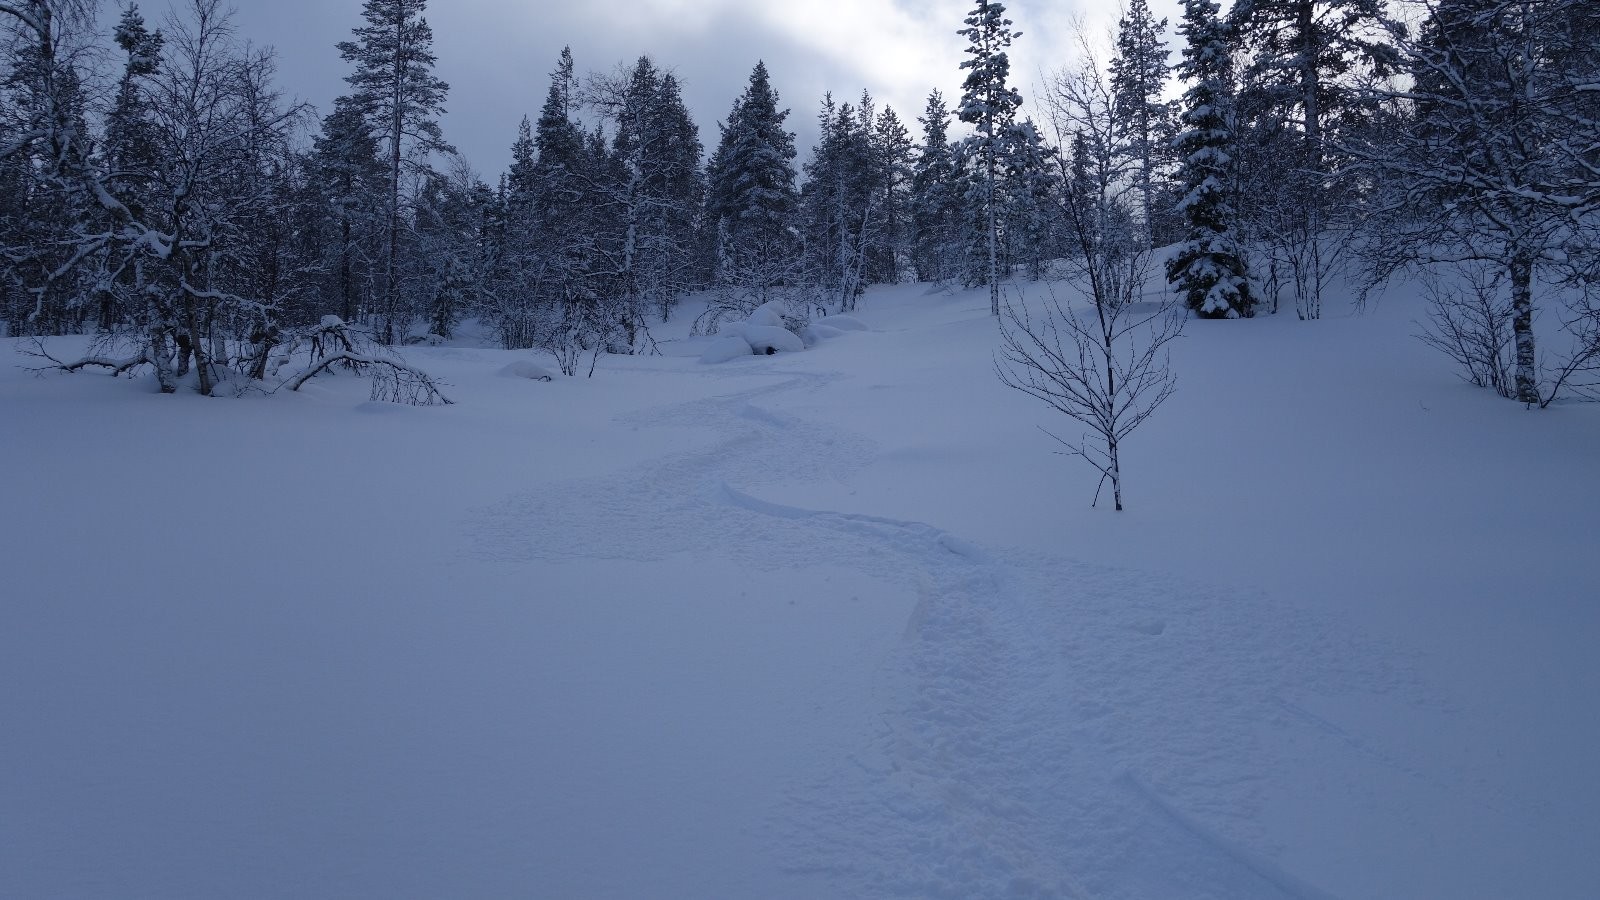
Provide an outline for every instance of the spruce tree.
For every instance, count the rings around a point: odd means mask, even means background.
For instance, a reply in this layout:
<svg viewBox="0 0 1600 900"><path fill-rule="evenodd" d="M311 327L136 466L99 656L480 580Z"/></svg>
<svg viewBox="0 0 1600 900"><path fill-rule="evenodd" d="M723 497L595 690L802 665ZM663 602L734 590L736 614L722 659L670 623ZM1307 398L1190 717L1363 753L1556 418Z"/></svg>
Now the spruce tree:
<svg viewBox="0 0 1600 900"><path fill-rule="evenodd" d="M1059 166L1056 149L1048 145L1034 122L1030 118L1018 124L1006 163L1004 184L1005 190L1002 201L1007 265L1026 264L1029 279L1037 281L1045 276L1047 263L1057 249L1052 211L1060 192Z"/></svg>
<svg viewBox="0 0 1600 900"><path fill-rule="evenodd" d="M602 209L611 211L602 220L601 253L607 259L604 293L612 302L608 316L622 331L621 339L612 341L620 352L635 352L650 313L666 317L691 284L693 222L700 150L698 132L689 117L676 80L662 73L648 55L637 60L632 69L609 77L592 77L587 88L588 103L614 126L608 163L596 184Z"/></svg>
<svg viewBox="0 0 1600 900"><path fill-rule="evenodd" d="M136 5L130 5L124 12L114 32L115 41L127 56L113 105L105 121L105 139L102 150L108 183L125 199L134 215L142 215L148 174L153 169L158 150L156 133L147 96L141 87L141 82L156 73L159 68L164 37L160 31L149 31Z"/></svg>
<svg viewBox="0 0 1600 900"><path fill-rule="evenodd" d="M321 132L314 140L311 177L325 198L331 214L331 242L334 276L329 305L344 321L355 322L363 312L364 285L370 281L371 240L384 232L381 223L387 186L386 167L379 157L378 144L363 110L354 98L345 96L336 98L333 111L323 120Z"/></svg>
<svg viewBox="0 0 1600 900"><path fill-rule="evenodd" d="M1007 83L1010 76L1007 49L1020 32L1011 31L1012 21L1004 17L1005 5L991 0L979 0L965 20L966 27L958 32L970 42L964 53L971 57L960 64L967 73L957 117L974 127L975 134L966 140L966 154L971 162L972 185L968 198L974 205L979 232L978 243L987 259L986 269L976 282L989 285L992 315L1000 315L1001 210L999 205L1005 161L1016 138L1014 131L1015 115L1022 102L1020 93Z"/></svg>
<svg viewBox="0 0 1600 900"><path fill-rule="evenodd" d="M781 108L764 62L757 62L744 92L734 103L707 171L706 212L718 233L717 278L753 292L758 301L771 289L787 281L800 252L793 230L799 199L796 187L794 135L783 127L789 111Z"/></svg>
<svg viewBox="0 0 1600 900"><path fill-rule="evenodd" d="M114 32L115 42L127 55L113 104L105 119L105 139L101 148L107 186L121 201L135 218L145 218L148 205L157 201L154 175L159 165L159 135L145 84L159 69L164 38L160 31L149 31L136 5L130 5L123 13ZM124 300L133 301L140 288L132 271L124 270L101 295L99 306L99 325L102 331L109 331L122 321L127 311L121 308Z"/></svg>
<svg viewBox="0 0 1600 900"><path fill-rule="evenodd" d="M533 132L536 159L528 250L537 256L546 275L541 279L539 302L558 304L570 333L592 299L586 281L596 241L589 215L592 210L588 196L591 154L586 133L573 118L573 96L576 84L574 61L569 47L563 49Z"/></svg>
<svg viewBox="0 0 1600 900"><path fill-rule="evenodd" d="M1184 19L1178 31L1187 41L1178 73L1190 85L1182 100L1182 130L1175 140L1187 193L1180 205L1188 227L1188 239L1167 265L1167 278L1183 296L1188 307L1204 318L1235 318L1252 316L1255 303L1246 262L1234 236L1232 148L1234 139L1231 104L1232 67L1226 27L1219 17L1215 0L1185 0Z"/></svg>
<svg viewBox="0 0 1600 900"><path fill-rule="evenodd" d="M960 187L955 157L948 136L950 114L940 93L936 90L929 95L923 115L918 118L922 128L922 138L913 168L909 201L912 221L912 261L919 281L943 282L953 277L956 235L960 214Z"/></svg>
<svg viewBox="0 0 1600 900"><path fill-rule="evenodd" d="M910 253L909 191L912 177L913 145L908 131L892 107L885 107L874 126L873 141L879 172L881 235L872 251L869 266L869 280L875 283L896 283L901 280L904 257Z"/></svg>
<svg viewBox="0 0 1600 900"><path fill-rule="evenodd" d="M384 343L393 343L402 315L400 244L404 227L402 184L407 169L423 172L427 154L450 151L438 124L449 86L433 74L432 31L423 15L428 0L365 0L362 15L367 24L354 30L355 40L337 44L342 58L356 67L346 81L353 87L353 95L382 144L388 167L384 296L379 335Z"/></svg>
<svg viewBox="0 0 1600 900"><path fill-rule="evenodd" d="M885 159L875 142L875 120L871 96L864 94L859 108L847 103L835 106L830 95L825 99L819 119L820 140L806 169L807 183L801 197L810 277L834 296L842 311L849 310L870 279L870 261L882 250L885 233L885 185L889 178Z"/></svg>

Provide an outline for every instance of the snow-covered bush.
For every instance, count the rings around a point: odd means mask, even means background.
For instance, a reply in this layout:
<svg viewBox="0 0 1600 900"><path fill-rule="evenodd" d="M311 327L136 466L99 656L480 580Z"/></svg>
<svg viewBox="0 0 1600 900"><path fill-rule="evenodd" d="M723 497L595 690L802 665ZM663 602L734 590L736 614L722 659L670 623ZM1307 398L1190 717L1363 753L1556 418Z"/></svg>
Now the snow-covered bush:
<svg viewBox="0 0 1600 900"><path fill-rule="evenodd" d="M769 355L781 352L801 352L808 346L799 333L808 327L802 323L798 329L790 328L794 321L783 301L772 301L753 309L744 321L728 326L724 333L703 352L701 362L712 364L721 363L746 355Z"/></svg>
<svg viewBox="0 0 1600 900"><path fill-rule="evenodd" d="M799 352L805 350L805 344L800 337L786 328L748 323L743 323L729 330L738 334L751 348L755 354L772 354L778 352Z"/></svg>

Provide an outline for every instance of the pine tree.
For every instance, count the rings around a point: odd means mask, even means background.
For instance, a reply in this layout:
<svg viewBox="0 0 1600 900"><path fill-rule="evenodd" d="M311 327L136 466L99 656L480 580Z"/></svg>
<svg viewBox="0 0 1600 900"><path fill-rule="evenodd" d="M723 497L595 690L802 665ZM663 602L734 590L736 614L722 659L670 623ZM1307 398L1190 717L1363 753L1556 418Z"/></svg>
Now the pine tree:
<svg viewBox="0 0 1600 900"><path fill-rule="evenodd" d="M402 312L400 248L404 224L402 181L407 170L423 173L428 153L449 152L438 123L449 87L433 74L432 31L423 15L427 0L364 0L363 17L367 24L354 30L356 40L337 44L342 58L355 65L355 72L345 79L354 89L353 96L381 141L388 167L389 183L387 196L384 297L379 338L385 343L394 343Z"/></svg>
<svg viewBox="0 0 1600 900"><path fill-rule="evenodd" d="M1312 171L1321 171L1327 147L1326 133L1329 123L1358 114L1370 95L1360 89L1356 76L1364 74L1383 76L1397 70L1398 54L1386 38L1384 0L1237 0L1226 21L1237 42L1252 54L1244 75L1248 93L1260 93L1262 115L1298 118L1303 142L1300 164Z"/></svg>
<svg viewBox="0 0 1600 900"><path fill-rule="evenodd" d="M1155 20L1145 0L1134 0L1120 19L1116 55L1110 65L1114 120L1122 142L1133 161L1138 181L1144 224L1153 237L1159 233L1156 182L1158 172L1170 158L1171 130L1171 107L1162 97L1170 70L1166 45L1163 39L1167 19Z"/></svg>
<svg viewBox="0 0 1600 900"><path fill-rule="evenodd" d="M978 282L989 285L992 315L1000 315L1001 212L999 202L1004 162L1016 137L1013 128L1022 97L1009 83L1009 59L1006 50L1020 33L1011 31L1012 20L1004 18L1005 6L992 0L980 0L965 20L966 28L957 32L970 41L965 53L971 57L960 65L968 74L963 85L963 95L957 114L961 121L973 125L976 133L966 140L966 153L972 164L972 187L969 198L974 204L980 230L979 243L986 252L987 268Z"/></svg>
<svg viewBox="0 0 1600 900"><path fill-rule="evenodd" d="M1187 41L1178 73L1190 85L1182 100L1182 130L1175 141L1188 191L1180 206L1188 226L1188 239L1167 265L1167 279L1182 293L1189 308L1205 318L1235 318L1252 316L1255 302L1245 259L1233 236L1234 225L1232 168L1233 120L1231 108L1232 66L1226 28L1217 15L1218 5L1214 0L1185 0L1184 20L1178 31Z"/></svg>

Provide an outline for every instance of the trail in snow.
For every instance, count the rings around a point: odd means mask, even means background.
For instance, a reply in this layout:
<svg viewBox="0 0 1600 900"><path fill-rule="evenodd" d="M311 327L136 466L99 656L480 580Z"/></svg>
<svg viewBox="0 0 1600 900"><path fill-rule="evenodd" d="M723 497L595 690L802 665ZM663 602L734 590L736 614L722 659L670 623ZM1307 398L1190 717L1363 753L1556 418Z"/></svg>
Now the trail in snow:
<svg viewBox="0 0 1600 900"><path fill-rule="evenodd" d="M599 558L660 559L681 554L731 557L758 583L823 561L917 589L918 602L898 651L884 665L878 734L853 736L814 772L794 773L790 804L766 825L794 877L823 880L835 896L1183 898L1320 898L1328 895L1273 862L1280 848L1258 823L1265 775L1293 762L1273 757L1296 743L1262 739L1263 731L1316 732L1284 699L1337 682L1341 691L1415 692L1406 672L1368 665L1383 655L1267 597L1049 557L980 549L935 526L855 513L808 509L761 500L762 486L848 479L875 453L870 441L788 415L775 403L825 390L842 376L779 370L771 384L628 418L626 427L709 427L720 437L712 447L664 457L621 475L577 481L511 498L468 524L474 557L504 562Z"/></svg>

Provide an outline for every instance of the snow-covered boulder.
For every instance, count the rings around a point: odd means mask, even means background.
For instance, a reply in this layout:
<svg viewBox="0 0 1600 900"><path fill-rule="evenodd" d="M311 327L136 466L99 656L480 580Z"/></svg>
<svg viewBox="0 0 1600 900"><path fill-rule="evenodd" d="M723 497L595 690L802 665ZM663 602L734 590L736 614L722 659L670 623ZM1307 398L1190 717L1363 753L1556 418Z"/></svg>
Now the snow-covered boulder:
<svg viewBox="0 0 1600 900"><path fill-rule="evenodd" d="M800 352L805 350L805 344L799 336L783 327L744 323L734 328L755 354L769 354L779 352Z"/></svg>
<svg viewBox="0 0 1600 900"><path fill-rule="evenodd" d="M517 360L508 364L498 371L500 375L508 377L516 377L548 382L554 380L554 375L547 369L529 360Z"/></svg>
<svg viewBox="0 0 1600 900"><path fill-rule="evenodd" d="M711 343L701 355L700 362L710 364L718 364L730 361L737 358L750 355L754 352L750 344L739 334L730 332L723 335Z"/></svg>

